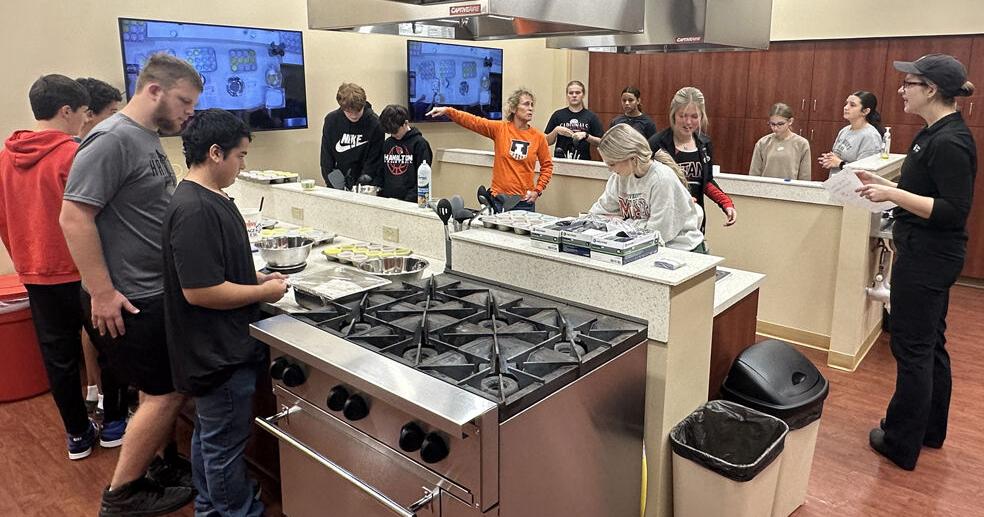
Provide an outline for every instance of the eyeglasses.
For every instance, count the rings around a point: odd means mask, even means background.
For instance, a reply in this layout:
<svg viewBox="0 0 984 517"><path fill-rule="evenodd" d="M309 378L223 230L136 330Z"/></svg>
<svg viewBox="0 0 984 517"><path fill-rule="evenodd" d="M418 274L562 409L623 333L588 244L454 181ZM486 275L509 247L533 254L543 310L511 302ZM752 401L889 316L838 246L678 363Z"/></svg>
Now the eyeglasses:
<svg viewBox="0 0 984 517"><path fill-rule="evenodd" d="M903 81L901 85L902 90L903 89L908 89L909 87L916 86L927 86L927 82L917 81Z"/></svg>
<svg viewBox="0 0 984 517"><path fill-rule="evenodd" d="M768 125L773 128L779 128L783 127L788 124L788 121L784 121L780 122L768 122Z"/></svg>

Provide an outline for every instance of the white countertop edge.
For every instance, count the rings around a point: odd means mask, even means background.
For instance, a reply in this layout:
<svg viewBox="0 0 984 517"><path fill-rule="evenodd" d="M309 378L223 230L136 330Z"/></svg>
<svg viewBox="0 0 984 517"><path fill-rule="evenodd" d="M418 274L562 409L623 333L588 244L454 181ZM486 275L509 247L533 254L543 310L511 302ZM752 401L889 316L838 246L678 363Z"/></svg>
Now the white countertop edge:
<svg viewBox="0 0 984 517"><path fill-rule="evenodd" d="M437 214L431 209L420 208L414 204L400 200L360 194L341 190L318 186L311 190L303 190L298 182L274 184L268 186L276 189L324 198L397 212L403 214L431 219L439 221Z"/></svg>
<svg viewBox="0 0 984 517"><path fill-rule="evenodd" d="M715 283L714 309L713 313L714 318L760 287L765 278L764 274L728 268L719 266L718 270L731 272L728 276Z"/></svg>
<svg viewBox="0 0 984 517"><path fill-rule="evenodd" d="M593 179L607 180L613 174L603 162L581 160L574 160L558 158L552 158L553 174L562 176L579 177ZM453 148L451 149L441 149L443 153L440 159L441 162L477 166L492 167L494 156L492 151Z"/></svg>
<svg viewBox="0 0 984 517"><path fill-rule="evenodd" d="M453 233L451 239L495 248L515 253L519 253L597 270L607 273L670 286L677 286L713 268L725 260L720 257L687 252L663 247L655 254L624 266L615 265L572 254L550 251L532 247L529 243L529 237L491 229L479 228ZM656 257L668 257L683 261L685 265L679 269L672 271L659 268L652 265Z"/></svg>

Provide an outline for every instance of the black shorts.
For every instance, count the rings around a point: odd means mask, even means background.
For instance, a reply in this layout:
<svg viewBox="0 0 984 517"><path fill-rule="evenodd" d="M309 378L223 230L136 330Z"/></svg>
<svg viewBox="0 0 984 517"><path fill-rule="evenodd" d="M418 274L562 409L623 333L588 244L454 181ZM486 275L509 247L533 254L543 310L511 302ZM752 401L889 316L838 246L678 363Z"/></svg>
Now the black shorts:
<svg viewBox="0 0 984 517"><path fill-rule="evenodd" d="M83 323L94 345L100 353L100 363L103 368L109 368L121 384L132 385L141 391L150 395L165 395L175 391L173 384L165 333L163 295L159 296L128 300L140 311L136 315L123 310L125 334L114 339L108 333L103 337L93 328L91 318L91 298L83 289L82 296Z"/></svg>

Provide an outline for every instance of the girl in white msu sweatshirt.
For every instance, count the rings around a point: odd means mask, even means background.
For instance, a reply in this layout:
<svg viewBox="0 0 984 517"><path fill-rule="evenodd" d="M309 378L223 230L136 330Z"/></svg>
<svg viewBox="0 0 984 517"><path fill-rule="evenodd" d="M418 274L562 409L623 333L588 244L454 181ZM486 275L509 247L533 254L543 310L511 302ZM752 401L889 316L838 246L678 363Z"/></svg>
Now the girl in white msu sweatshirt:
<svg viewBox="0 0 984 517"><path fill-rule="evenodd" d="M648 142L636 130L625 124L616 124L605 133L598 145L599 154L614 174L609 178L604 192L591 208L589 213L606 215L623 219L642 229L656 231L667 247L686 251L705 252L703 235L699 229L703 218L703 213L686 188L683 174L671 157L664 152L659 152L652 156Z"/></svg>

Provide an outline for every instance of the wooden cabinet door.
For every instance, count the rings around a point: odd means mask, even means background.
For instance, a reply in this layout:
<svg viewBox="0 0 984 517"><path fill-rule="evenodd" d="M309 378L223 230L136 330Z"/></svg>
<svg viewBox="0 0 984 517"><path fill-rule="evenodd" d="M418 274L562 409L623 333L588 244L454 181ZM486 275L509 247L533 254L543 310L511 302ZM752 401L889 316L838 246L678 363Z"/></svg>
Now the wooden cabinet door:
<svg viewBox="0 0 984 517"><path fill-rule="evenodd" d="M714 164L719 165L722 172L735 173L747 172L747 164L742 162L744 150L743 141L744 118L721 117L712 119L709 134L712 139L714 150Z"/></svg>
<svg viewBox="0 0 984 517"><path fill-rule="evenodd" d="M976 172L973 205L967 221L967 228L969 236L966 259L962 275L978 279L984 279L984 160L984 127L970 127L977 146L978 167Z"/></svg>
<svg viewBox="0 0 984 517"><path fill-rule="evenodd" d="M590 108L597 113L604 112L622 113L620 102L620 92L627 86L639 86L639 72L640 56L636 54L620 54L591 52L589 56L589 82L588 91Z"/></svg>
<svg viewBox="0 0 984 517"><path fill-rule="evenodd" d="M768 123L768 118L745 118L744 123L742 141L742 155L741 159L742 167L740 171L727 171L745 174L749 174L751 162L755 144L763 137L771 133Z"/></svg>
<svg viewBox="0 0 984 517"><path fill-rule="evenodd" d="M901 154L908 154L911 145L915 136L925 125L916 123L909 124L894 124L891 131L892 135L891 152ZM910 116L911 122L917 122L923 120L918 117Z"/></svg>
<svg viewBox="0 0 984 517"><path fill-rule="evenodd" d="M867 90L879 97L879 108L884 95L885 67L888 45L888 39L823 41L815 43L813 75L812 73L812 98L809 104L810 114L810 121L834 121L846 123L843 118L843 108L846 98L852 93L859 90Z"/></svg>
<svg viewBox="0 0 984 517"><path fill-rule="evenodd" d="M972 52L969 61L963 61L968 69L969 80L974 83L976 90L975 95L968 97L958 97L957 100L966 122L968 126L984 127L984 34L973 37Z"/></svg>
<svg viewBox="0 0 984 517"><path fill-rule="evenodd" d="M749 70L748 95L744 117L749 118L767 117L769 108L777 102L783 102L791 107L797 120L804 125L809 121L809 114L806 108L809 102L812 107L811 85L814 63L814 42L780 42L771 44L767 51L754 51L749 53Z"/></svg>
<svg viewBox="0 0 984 517"><path fill-rule="evenodd" d="M693 54L692 84L701 90L705 97L707 112L712 125L715 121L715 117L732 117L741 118L745 116L749 74L749 52L710 52Z"/></svg>
<svg viewBox="0 0 984 517"><path fill-rule="evenodd" d="M644 111L653 119L659 129L664 129L669 125L668 116L670 103L675 92L681 88L692 84L692 71L693 53L654 53L641 55L639 87L643 98Z"/></svg>
<svg viewBox="0 0 984 517"><path fill-rule="evenodd" d="M942 53L951 55L969 66L974 36L937 36L933 37L896 38L889 39L885 68L883 94L879 96L879 110L886 126L915 123L918 117L904 113L902 100L897 90L906 75L894 68L894 61L912 61L924 55L932 53ZM984 55L984 44L980 50ZM981 64L982 72L984 72L984 64Z"/></svg>
<svg viewBox="0 0 984 517"><path fill-rule="evenodd" d="M824 121L811 121L808 126L808 130L804 131L804 135L809 141L813 158L811 174L813 181L825 181L829 176L829 170L820 166L817 160L821 154L831 151L835 139L837 134L846 124L842 121Z"/></svg>

